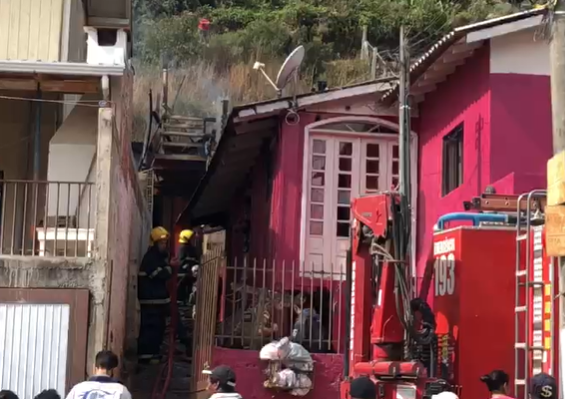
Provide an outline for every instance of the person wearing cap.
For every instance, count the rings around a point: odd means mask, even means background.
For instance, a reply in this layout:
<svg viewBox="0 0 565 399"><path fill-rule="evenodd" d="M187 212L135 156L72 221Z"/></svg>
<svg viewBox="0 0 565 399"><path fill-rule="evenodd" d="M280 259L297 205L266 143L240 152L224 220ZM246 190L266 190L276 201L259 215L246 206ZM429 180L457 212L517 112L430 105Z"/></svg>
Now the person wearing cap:
<svg viewBox="0 0 565 399"><path fill-rule="evenodd" d="M138 359L140 363L154 363L160 361L160 350L166 327L166 319L170 310L170 298L167 283L172 275L172 266L178 266L178 261L174 260L170 261L167 249L169 234L167 230L162 227L156 227L150 232L151 246L142 259L138 276L138 298L141 310L141 320L138 341Z"/></svg>
<svg viewBox="0 0 565 399"><path fill-rule="evenodd" d="M530 380L530 386L529 395L531 399L553 399L559 396L556 379L550 375L545 373L540 373L533 376Z"/></svg>
<svg viewBox="0 0 565 399"><path fill-rule="evenodd" d="M377 396L376 383L369 378L370 377L363 376L355 378L351 381L350 386L349 394L352 399L376 399Z"/></svg>
<svg viewBox="0 0 565 399"><path fill-rule="evenodd" d="M208 383L207 390L212 393L209 399L242 399L241 395L235 391L236 383L236 376L232 369L229 366L221 365L211 370L207 369L203 370L203 374L208 375Z"/></svg>

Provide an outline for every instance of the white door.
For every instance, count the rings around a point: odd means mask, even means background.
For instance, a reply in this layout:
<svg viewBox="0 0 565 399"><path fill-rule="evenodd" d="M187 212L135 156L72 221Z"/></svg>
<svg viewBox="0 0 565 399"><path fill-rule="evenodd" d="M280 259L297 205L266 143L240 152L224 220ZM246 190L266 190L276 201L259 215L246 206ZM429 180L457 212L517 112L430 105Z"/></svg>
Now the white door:
<svg viewBox="0 0 565 399"><path fill-rule="evenodd" d="M398 146L395 141L369 138L350 138L346 136L314 135L310 138L309 172L306 235L306 261L305 269L323 273L328 278L330 273L341 273L345 271L346 252L350 245L350 222L351 218L350 205L351 199L363 195L392 189L398 183Z"/></svg>

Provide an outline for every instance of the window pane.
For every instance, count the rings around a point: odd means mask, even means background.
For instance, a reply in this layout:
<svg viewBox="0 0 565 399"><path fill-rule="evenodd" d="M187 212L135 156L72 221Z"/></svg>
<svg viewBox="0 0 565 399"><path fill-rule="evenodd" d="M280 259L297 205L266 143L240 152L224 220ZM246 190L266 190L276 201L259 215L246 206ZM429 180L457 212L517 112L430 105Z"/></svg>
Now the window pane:
<svg viewBox="0 0 565 399"><path fill-rule="evenodd" d="M325 154L326 152L326 142L323 140L313 140L313 148L312 152L316 154Z"/></svg>
<svg viewBox="0 0 565 399"><path fill-rule="evenodd" d="M366 163L366 173L373 173L378 174L379 172L379 163L381 163L377 160L367 160Z"/></svg>
<svg viewBox="0 0 565 399"><path fill-rule="evenodd" d="M399 146L397 145L393 145L393 158L399 158Z"/></svg>
<svg viewBox="0 0 565 399"><path fill-rule="evenodd" d="M378 176L366 176L366 189L371 190L377 190L379 189L378 184Z"/></svg>
<svg viewBox="0 0 565 399"><path fill-rule="evenodd" d="M310 224L310 234L315 235L323 235L323 222L313 221L311 221Z"/></svg>
<svg viewBox="0 0 565 399"><path fill-rule="evenodd" d="M340 190L338 192L338 204L342 204L349 205L350 203L350 191Z"/></svg>
<svg viewBox="0 0 565 399"><path fill-rule="evenodd" d="M338 187L343 188L351 188L351 176L346 174L339 174L338 179Z"/></svg>
<svg viewBox="0 0 565 399"><path fill-rule="evenodd" d="M310 218L315 219L323 219L323 205L312 204L311 206L310 213Z"/></svg>
<svg viewBox="0 0 565 399"><path fill-rule="evenodd" d="M343 207L339 206L337 209L337 219L340 221L349 221L350 219L350 208L348 207Z"/></svg>
<svg viewBox="0 0 565 399"><path fill-rule="evenodd" d="M311 191L311 202L315 202L322 203L324 202L324 190L320 188L312 188Z"/></svg>
<svg viewBox="0 0 565 399"><path fill-rule="evenodd" d="M314 155L312 158L312 166L313 170L325 170L325 157L323 156L318 156Z"/></svg>
<svg viewBox="0 0 565 399"><path fill-rule="evenodd" d="M351 156L352 154L352 143L342 142L340 142L339 145L339 151L340 155L346 155Z"/></svg>
<svg viewBox="0 0 565 399"><path fill-rule="evenodd" d="M379 149L380 145L378 144L367 144L367 151L366 153L367 157L376 158L380 157L379 156Z"/></svg>
<svg viewBox="0 0 565 399"><path fill-rule="evenodd" d="M393 161L392 166L392 174L394 175L398 175L399 173L399 161Z"/></svg>
<svg viewBox="0 0 565 399"><path fill-rule="evenodd" d="M352 169L352 159L350 158L340 158L339 161L339 170L344 171L351 171Z"/></svg>
<svg viewBox="0 0 565 399"><path fill-rule="evenodd" d="M338 222L337 225L337 236L340 237L349 237L350 225L349 223L344 223Z"/></svg>
<svg viewBox="0 0 565 399"><path fill-rule="evenodd" d="M312 178L311 183L312 181L312 186L323 187L325 182L325 177L323 172L316 172L312 173Z"/></svg>

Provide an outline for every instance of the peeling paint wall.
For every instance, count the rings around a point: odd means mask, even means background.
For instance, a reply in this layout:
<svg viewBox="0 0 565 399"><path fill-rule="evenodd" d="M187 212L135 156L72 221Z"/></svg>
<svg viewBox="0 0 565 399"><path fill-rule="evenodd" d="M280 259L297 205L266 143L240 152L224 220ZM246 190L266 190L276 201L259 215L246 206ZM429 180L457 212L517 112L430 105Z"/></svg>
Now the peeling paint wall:
<svg viewBox="0 0 565 399"><path fill-rule="evenodd" d="M112 83L112 97L116 105L115 132L111 156L111 187L109 205L108 248L108 267L111 272L111 283L109 311L109 322L107 336L107 346L119 355L135 352L137 332L137 273L141 259L147 247L147 240L151 226L151 218L141 191L131 152L131 137L133 125L131 115L131 95L133 87L133 77L130 72L120 80Z"/></svg>

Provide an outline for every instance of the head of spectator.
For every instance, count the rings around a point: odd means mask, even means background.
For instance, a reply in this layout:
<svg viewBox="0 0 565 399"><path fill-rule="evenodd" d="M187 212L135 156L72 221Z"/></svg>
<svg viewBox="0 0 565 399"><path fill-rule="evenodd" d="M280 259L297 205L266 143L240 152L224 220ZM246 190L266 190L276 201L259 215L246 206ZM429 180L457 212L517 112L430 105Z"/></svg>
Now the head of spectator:
<svg viewBox="0 0 565 399"><path fill-rule="evenodd" d="M8 390L0 390L0 399L19 399L17 395L12 391Z"/></svg>
<svg viewBox="0 0 565 399"><path fill-rule="evenodd" d="M557 384L555 378L548 374L544 373L540 373L533 376L530 380L530 386L529 395L531 399L553 399L558 397L558 393Z"/></svg>
<svg viewBox="0 0 565 399"><path fill-rule="evenodd" d="M501 370L494 370L488 374L481 376L480 380L486 384L488 389L492 396L497 395L508 395L508 388L509 378L508 374Z"/></svg>
<svg viewBox="0 0 565 399"><path fill-rule="evenodd" d="M376 399L377 395L376 384L370 378L365 376L361 376L356 378L351 381L350 386L350 397L353 399Z"/></svg>
<svg viewBox="0 0 565 399"><path fill-rule="evenodd" d="M37 395L36 395L34 399L61 399L60 395L58 393L55 389L50 389L46 390L43 390L42 392Z"/></svg>
<svg viewBox="0 0 565 399"><path fill-rule="evenodd" d="M98 352L95 359L94 374L98 376L113 376L113 370L117 368L119 363L117 355L112 352L113 351L105 350Z"/></svg>

